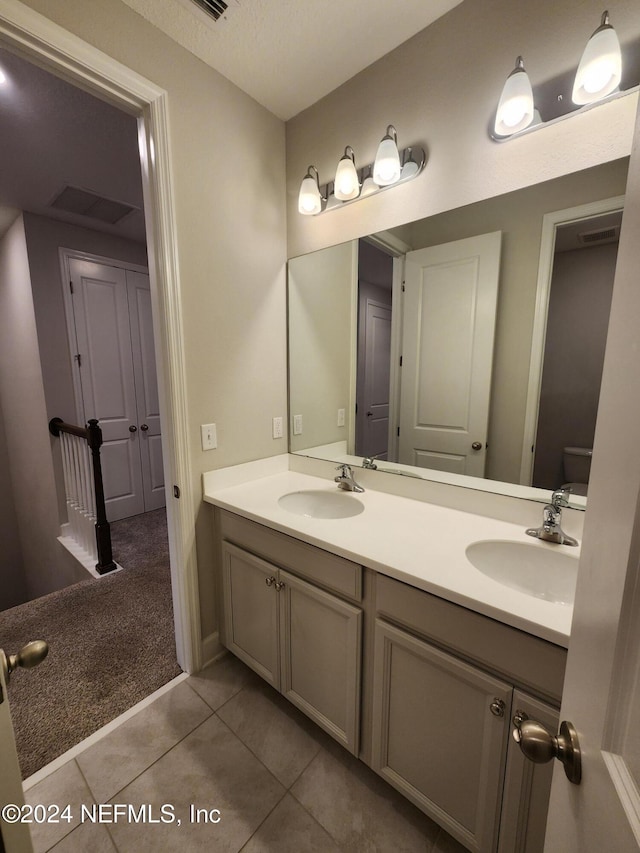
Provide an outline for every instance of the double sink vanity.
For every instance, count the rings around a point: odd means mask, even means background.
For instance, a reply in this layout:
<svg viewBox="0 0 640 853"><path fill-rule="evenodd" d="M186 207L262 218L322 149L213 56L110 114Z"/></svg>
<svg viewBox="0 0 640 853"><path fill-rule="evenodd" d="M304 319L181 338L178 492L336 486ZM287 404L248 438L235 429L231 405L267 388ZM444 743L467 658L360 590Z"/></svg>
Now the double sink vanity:
<svg viewBox="0 0 640 853"><path fill-rule="evenodd" d="M526 535L527 528L540 522L541 504L436 484L418 486L356 470L363 493L339 490L332 464L285 455L204 474L204 499L213 505L221 610L219 617L222 643L338 741L390 783L471 851L542 851L552 767L526 761L511 733L528 716L557 731L580 548L547 543ZM579 540L582 514L567 510L563 522Z"/></svg>

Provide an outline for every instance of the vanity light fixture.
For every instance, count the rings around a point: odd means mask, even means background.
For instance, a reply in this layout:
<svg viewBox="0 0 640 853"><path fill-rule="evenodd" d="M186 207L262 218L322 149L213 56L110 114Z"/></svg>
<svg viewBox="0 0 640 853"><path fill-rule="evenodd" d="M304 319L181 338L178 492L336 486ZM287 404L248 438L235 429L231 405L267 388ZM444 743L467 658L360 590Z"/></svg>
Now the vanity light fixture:
<svg viewBox="0 0 640 853"><path fill-rule="evenodd" d="M385 135L379 144L373 168L373 182L380 187L392 185L400 179L401 171L401 167L399 154L397 146L397 133L395 128L389 124Z"/></svg>
<svg viewBox="0 0 640 853"><path fill-rule="evenodd" d="M602 16L601 23L588 41L579 64L575 79L572 95L573 102L578 105L593 103L605 97L618 89L622 73L622 61L620 44L616 33L609 21L609 14L606 10Z"/></svg>
<svg viewBox="0 0 640 853"><path fill-rule="evenodd" d="M542 104L547 120L543 123L534 104L534 94L521 56L517 59L516 66L505 82L499 102L493 127L490 134L494 141L501 142L535 127L557 122L577 112L586 110L602 101L624 96L638 90L637 86L620 91L622 75L622 53L618 37L609 20L609 14L606 10L602 15L600 26L596 29L586 45L576 72L572 90L556 92L552 100L548 85L546 86L547 100ZM543 87L540 98L544 97L545 91Z"/></svg>
<svg viewBox="0 0 640 853"><path fill-rule="evenodd" d="M360 193L360 183L355 164L355 157L354 152L351 146L347 146L343 156L340 160L337 168L334 183L334 192L335 198L341 201L348 201L357 198Z"/></svg>
<svg viewBox="0 0 640 853"><path fill-rule="evenodd" d="M355 156L351 146L347 146L337 168L334 180L320 186L318 171L314 166L310 166L301 184L298 203L298 211L304 215L314 215L341 207L365 197L371 196L398 184L406 182L416 177L424 168L426 161L425 151L420 147L407 147L398 151L396 129L390 124L379 146L375 162L359 168L355 166Z"/></svg>
<svg viewBox="0 0 640 853"><path fill-rule="evenodd" d="M308 215L313 215L321 212L323 202L327 200L322 196L319 185L319 175L315 166L310 165L307 172L301 184L298 202L298 209L301 214Z"/></svg>
<svg viewBox="0 0 640 853"><path fill-rule="evenodd" d="M496 137L505 137L524 129L530 126L534 120L535 112L532 87L527 72L525 71L523 57L518 55L515 67L505 82L497 109L494 130Z"/></svg>

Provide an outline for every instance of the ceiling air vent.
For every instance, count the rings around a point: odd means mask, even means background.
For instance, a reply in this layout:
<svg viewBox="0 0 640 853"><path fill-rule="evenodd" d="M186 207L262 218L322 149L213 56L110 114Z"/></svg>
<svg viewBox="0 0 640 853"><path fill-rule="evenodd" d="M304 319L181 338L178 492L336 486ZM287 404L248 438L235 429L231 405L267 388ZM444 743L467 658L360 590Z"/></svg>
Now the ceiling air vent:
<svg viewBox="0 0 640 853"><path fill-rule="evenodd" d="M114 225L121 221L126 216L138 208L130 204L104 197L90 191L67 185L62 190L52 201L49 206L54 209L80 215Z"/></svg>
<svg viewBox="0 0 640 853"><path fill-rule="evenodd" d="M193 0L198 6L210 15L217 21L222 17L228 8L228 4L222 0Z"/></svg>
<svg viewBox="0 0 640 853"><path fill-rule="evenodd" d="M578 241L584 245L592 245L596 243L611 242L617 241L619 238L619 226L615 226L610 228L591 230L593 231L582 232L578 234Z"/></svg>

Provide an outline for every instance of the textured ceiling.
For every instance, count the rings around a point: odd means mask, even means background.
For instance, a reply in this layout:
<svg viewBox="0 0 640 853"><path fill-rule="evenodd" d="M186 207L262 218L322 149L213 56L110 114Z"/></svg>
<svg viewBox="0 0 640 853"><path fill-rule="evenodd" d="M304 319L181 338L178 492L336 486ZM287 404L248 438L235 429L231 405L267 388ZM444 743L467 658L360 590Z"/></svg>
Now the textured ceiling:
<svg viewBox="0 0 640 853"><path fill-rule="evenodd" d="M463 0L402 0L400 4L384 0L236 0L228 0L228 11L217 22L191 0L123 0L126 4L203 61L218 71L280 118L287 120L308 107L459 4Z"/></svg>

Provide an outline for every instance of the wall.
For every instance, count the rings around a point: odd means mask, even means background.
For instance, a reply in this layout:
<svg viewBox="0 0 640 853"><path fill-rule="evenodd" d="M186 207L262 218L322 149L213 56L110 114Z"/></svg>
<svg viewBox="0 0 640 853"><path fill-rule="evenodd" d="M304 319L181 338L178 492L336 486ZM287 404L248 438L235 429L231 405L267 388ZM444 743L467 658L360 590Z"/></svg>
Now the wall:
<svg viewBox="0 0 640 853"><path fill-rule="evenodd" d="M595 0L512 2L508 0L478 0L464 3L287 123L288 253L290 257L507 192L628 155L631 144L637 99L636 94L601 106L574 118L501 145L493 142L487 133L503 84L518 54L523 54L534 87L577 67L585 42L599 23L603 7ZM426 170L413 182L318 217L300 216L296 209L299 185L310 162L319 169L321 182L332 179L340 155L347 143L355 149L357 164L372 163L378 143L389 123L395 124L400 145L421 145L429 151ZM622 0L609 10L623 44L634 39L640 32L635 0Z"/></svg>
<svg viewBox="0 0 640 853"><path fill-rule="evenodd" d="M275 442L271 436L271 417L286 414L286 345L284 161L284 124L215 71L205 65L118 0L27 0L27 5L168 91L169 124L186 363L187 400L193 470L191 488L200 512L195 520L203 637L216 628L212 538L209 513L202 505L201 474L205 471L286 451L286 437ZM219 449L204 453L200 445L200 423L217 423Z"/></svg>
<svg viewBox="0 0 640 853"><path fill-rule="evenodd" d="M56 540L59 533L59 524L55 485L37 338L23 218L19 217L7 232L0 245L0 399L3 412L14 506L22 557L26 594L29 599L44 595L78 580L85 574Z"/></svg>
<svg viewBox="0 0 640 853"><path fill-rule="evenodd" d="M533 485L553 489L566 482L562 467L562 451L565 446L593 447L594 436L617 255L617 243L557 253L554 262L545 347L545 357L542 381Z"/></svg>
<svg viewBox="0 0 640 853"><path fill-rule="evenodd" d="M6 439L2 406L0 397L0 541L3 545L0 549L0 611L23 603L27 597L26 587L18 527L14 504L9 455Z"/></svg>
<svg viewBox="0 0 640 853"><path fill-rule="evenodd" d="M316 253L312 258L304 257L292 260L289 265L290 371L290 422L292 451L347 440L349 428L350 377L352 338L355 322L352 312L352 297L354 293L357 257L357 243L348 243ZM293 434L293 417L299 414L303 417L303 433L297 436ZM338 408L345 408L345 426L337 427Z"/></svg>

